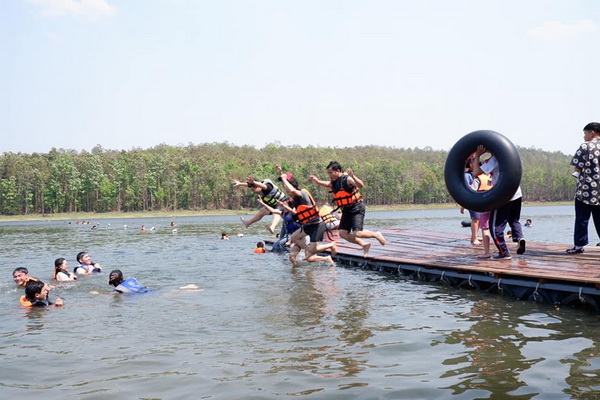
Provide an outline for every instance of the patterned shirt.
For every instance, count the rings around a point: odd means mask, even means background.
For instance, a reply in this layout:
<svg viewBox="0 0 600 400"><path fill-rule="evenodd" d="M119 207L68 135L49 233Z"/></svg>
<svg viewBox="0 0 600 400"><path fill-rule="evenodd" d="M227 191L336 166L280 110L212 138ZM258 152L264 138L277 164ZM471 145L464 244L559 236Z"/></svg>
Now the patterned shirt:
<svg viewBox="0 0 600 400"><path fill-rule="evenodd" d="M600 205L600 138L595 138L580 145L570 164L581 171L578 178L577 186L575 195L575 199L589 205Z"/></svg>

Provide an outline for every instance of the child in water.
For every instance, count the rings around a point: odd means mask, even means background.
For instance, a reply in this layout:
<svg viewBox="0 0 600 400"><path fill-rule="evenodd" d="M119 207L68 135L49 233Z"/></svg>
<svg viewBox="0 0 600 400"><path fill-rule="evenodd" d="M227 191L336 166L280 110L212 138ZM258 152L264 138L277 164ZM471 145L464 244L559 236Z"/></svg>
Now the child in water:
<svg viewBox="0 0 600 400"><path fill-rule="evenodd" d="M114 291L120 293L145 293L149 292L149 289L139 283L136 279L131 277L125 280L121 271L119 270L114 270L110 272L109 279L108 283L115 287Z"/></svg>
<svg viewBox="0 0 600 400"><path fill-rule="evenodd" d="M62 306L63 302L62 298L58 297L55 303L50 302L48 298L50 287L49 285L41 281L29 281L25 289L25 296L21 296L21 305L29 307L46 307L54 305L57 306Z"/></svg>
<svg viewBox="0 0 600 400"><path fill-rule="evenodd" d="M265 253L267 252L265 248L265 246L263 242L261 241L259 242L258 242L255 249L254 248L254 253L258 254Z"/></svg>

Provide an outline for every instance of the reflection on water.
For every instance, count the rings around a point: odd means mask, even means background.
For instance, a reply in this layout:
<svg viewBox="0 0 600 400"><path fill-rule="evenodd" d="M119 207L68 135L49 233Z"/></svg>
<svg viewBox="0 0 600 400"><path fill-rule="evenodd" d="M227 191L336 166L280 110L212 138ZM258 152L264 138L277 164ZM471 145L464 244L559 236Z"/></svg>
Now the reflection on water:
<svg viewBox="0 0 600 400"><path fill-rule="evenodd" d="M273 254L256 255L252 252L257 241L266 238L260 226L243 229L237 217L179 218L175 234L168 219L100 221L99 230L58 222L0 224L0 267L5 278L0 281L0 363L0 395L4 398L42 396L46 399L182 398L263 399L298 397L320 399L410 398L423 399L530 399L573 398L594 399L600 397L598 316L579 310L563 309L434 284L405 282L371 272L316 265L291 268L285 256ZM52 292L66 298L64 309L25 310L18 306L19 293L9 276L16 265L29 267L32 275L48 281L55 257L64 256L73 266L76 252L86 250L108 270L118 268L157 292L140 296L112 295L106 274L58 284ZM462 232L458 210L369 214L371 226L412 227ZM538 241L556 241L544 227L547 219L556 225L554 232L569 231L573 220L569 211L535 209L523 211L533 216L534 228L525 232ZM186 291L178 288L195 283L202 290ZM218 240L223 230L231 235L229 241ZM139 226L156 227L141 234Z"/></svg>

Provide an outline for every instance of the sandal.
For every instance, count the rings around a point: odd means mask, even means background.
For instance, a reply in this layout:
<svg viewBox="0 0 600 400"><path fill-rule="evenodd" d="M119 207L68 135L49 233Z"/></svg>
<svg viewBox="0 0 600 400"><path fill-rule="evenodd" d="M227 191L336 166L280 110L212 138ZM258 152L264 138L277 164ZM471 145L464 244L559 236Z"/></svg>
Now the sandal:
<svg viewBox="0 0 600 400"><path fill-rule="evenodd" d="M567 249L566 252L568 254L575 254L584 253L584 249L582 248L577 249L576 247L572 247L574 248Z"/></svg>

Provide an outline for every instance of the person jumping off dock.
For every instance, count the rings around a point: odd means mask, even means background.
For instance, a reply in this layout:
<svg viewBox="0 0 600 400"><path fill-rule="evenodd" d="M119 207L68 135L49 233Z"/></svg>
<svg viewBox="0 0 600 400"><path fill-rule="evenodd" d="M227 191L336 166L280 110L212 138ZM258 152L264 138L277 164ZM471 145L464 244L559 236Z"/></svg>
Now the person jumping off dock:
<svg viewBox="0 0 600 400"><path fill-rule="evenodd" d="M309 179L316 184L330 189L333 194L336 207L341 208L342 214L339 226L339 236L344 239L350 242L361 246L365 257L367 257L371 244L363 239L368 238L374 238L382 245L387 244L384 236L379 232L374 232L363 229L363 225L366 211L359 189L365 186L363 181L356 177L350 168L344 173L340 164L336 161L331 161L326 168L330 181L324 181L320 180L312 174Z"/></svg>

